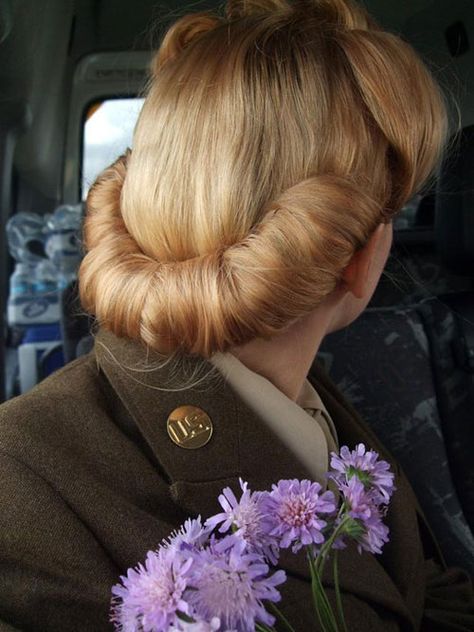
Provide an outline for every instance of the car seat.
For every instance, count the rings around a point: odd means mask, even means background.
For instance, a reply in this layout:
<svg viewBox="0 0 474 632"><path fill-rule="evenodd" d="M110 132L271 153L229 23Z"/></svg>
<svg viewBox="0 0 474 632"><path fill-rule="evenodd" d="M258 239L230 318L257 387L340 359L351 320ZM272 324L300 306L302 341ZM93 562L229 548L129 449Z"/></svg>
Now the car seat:
<svg viewBox="0 0 474 632"><path fill-rule="evenodd" d="M389 307L369 307L350 327L325 337L318 354L335 382L371 426L382 441L400 462L407 475L448 562L462 566L474 574L474 416L474 294L472 281L474 274L474 126L463 130L443 164L437 186L435 208L435 244L444 265L454 273L466 275L468 291L448 293L426 299L412 305Z"/></svg>

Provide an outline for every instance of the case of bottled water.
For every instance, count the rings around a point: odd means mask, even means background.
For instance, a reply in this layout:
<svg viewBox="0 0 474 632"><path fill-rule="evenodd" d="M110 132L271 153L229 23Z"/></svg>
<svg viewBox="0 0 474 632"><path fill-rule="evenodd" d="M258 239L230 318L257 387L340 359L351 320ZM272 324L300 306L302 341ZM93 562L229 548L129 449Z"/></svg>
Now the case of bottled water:
<svg viewBox="0 0 474 632"><path fill-rule="evenodd" d="M44 353L57 346L60 340L61 292L71 281L75 280L81 256L79 236L82 218L82 206L59 206L54 213L43 216L33 213L19 212L8 221L6 229L9 251L16 262L10 279L7 309L7 320L10 327L24 329L24 338L18 349L20 389L23 393L38 382L40 377L38 370ZM54 358L49 358L45 369L46 375L63 363L62 356L59 350Z"/></svg>

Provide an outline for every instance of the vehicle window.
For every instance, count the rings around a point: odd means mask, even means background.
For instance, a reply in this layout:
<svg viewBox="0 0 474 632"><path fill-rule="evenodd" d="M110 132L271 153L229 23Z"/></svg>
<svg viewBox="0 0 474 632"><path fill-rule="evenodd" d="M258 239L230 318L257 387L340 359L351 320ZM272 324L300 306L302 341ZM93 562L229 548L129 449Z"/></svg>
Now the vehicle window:
<svg viewBox="0 0 474 632"><path fill-rule="evenodd" d="M140 98L122 98L105 100L91 105L86 113L83 131L82 192L82 200L86 197L89 188L99 173L127 148L131 146L134 127L144 101Z"/></svg>

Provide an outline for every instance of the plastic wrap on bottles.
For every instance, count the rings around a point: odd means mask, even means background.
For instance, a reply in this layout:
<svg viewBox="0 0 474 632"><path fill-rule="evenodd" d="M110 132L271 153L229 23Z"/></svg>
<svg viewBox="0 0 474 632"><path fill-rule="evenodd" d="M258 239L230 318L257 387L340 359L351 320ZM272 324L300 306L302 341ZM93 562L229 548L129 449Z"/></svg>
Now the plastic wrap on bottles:
<svg viewBox="0 0 474 632"><path fill-rule="evenodd" d="M20 296L30 295L33 293L33 289L34 267L26 263L16 262L13 274L10 276L9 291L9 296L12 298Z"/></svg>
<svg viewBox="0 0 474 632"><path fill-rule="evenodd" d="M34 213L25 213L21 212L13 216L6 225L7 240L10 253L17 263L10 278L10 289L7 306L7 320L10 326L30 327L31 325L57 323L60 319L58 288L58 271L52 262L47 259L45 249L46 227L44 217Z"/></svg>
<svg viewBox="0 0 474 632"><path fill-rule="evenodd" d="M9 251L17 263L10 278L10 289L7 308L7 321L14 331L24 330L24 335L18 347L20 389L22 393L30 389L37 381L63 364L64 359L61 347L58 343L61 339L60 316L61 292L76 276L82 254L80 237L82 220L82 206L62 205L55 212L41 216L34 213L19 213L12 217L6 226ZM45 360L45 352L53 354Z"/></svg>
<svg viewBox="0 0 474 632"><path fill-rule="evenodd" d="M6 225L6 230L8 246L11 256L18 262L34 265L46 257L44 245L45 239L45 227L44 218L35 213L19 212L11 217Z"/></svg>
<svg viewBox="0 0 474 632"><path fill-rule="evenodd" d="M38 263L34 271L33 282L32 280L33 291L35 295L56 295L58 288L58 271L55 265L49 259L44 259Z"/></svg>
<svg viewBox="0 0 474 632"><path fill-rule="evenodd" d="M72 281L76 279L77 275L77 271L81 258L80 233L82 218L82 206L76 206L64 205L57 208L55 212L50 216L47 222L47 231L45 247L47 255L57 268L58 272L58 286L59 290L63 289Z"/></svg>
<svg viewBox="0 0 474 632"><path fill-rule="evenodd" d="M6 228L9 251L17 263L10 280L10 292L7 311L8 323L12 326L24 326L55 323L60 321L60 291L77 278L77 272L82 255L80 238L82 219L82 206L62 205L53 212L42 216L34 213L19 212L10 219Z"/></svg>

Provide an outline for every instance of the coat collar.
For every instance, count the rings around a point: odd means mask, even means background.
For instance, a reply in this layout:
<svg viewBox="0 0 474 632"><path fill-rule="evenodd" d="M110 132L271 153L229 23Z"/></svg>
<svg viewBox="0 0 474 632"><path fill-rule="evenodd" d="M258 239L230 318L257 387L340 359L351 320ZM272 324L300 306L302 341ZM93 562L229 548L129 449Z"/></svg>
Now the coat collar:
<svg viewBox="0 0 474 632"><path fill-rule="evenodd" d="M215 366L200 358L187 358L175 366L165 362L161 356L136 342L122 338L102 329L95 336L94 351L97 363L156 458L170 486L170 493L175 503L188 515L202 514L205 518L220 510L216 500L223 487L230 485L237 492L239 476L248 481L251 489L268 489L281 478L311 478L308 471L230 387ZM401 595L420 588L409 583L417 578L413 566L419 562L420 552L409 546L402 553L393 541L386 547L389 554L377 557L366 554L362 565L358 553L350 547L340 554L341 588L361 598L393 611L412 628L412 617ZM315 364L310 379L336 425L340 443L352 446L362 441L389 460L398 477L398 467L334 385L320 365ZM186 450L175 445L168 436L166 425L169 414L181 405L197 406L207 412L214 426L213 436L205 446L194 450ZM399 490L394 497L391 512L405 516L401 531L417 530L415 511L407 511L406 503L411 502L410 491L397 479ZM307 564L303 556L284 555L280 565L291 574L309 579ZM397 586L390 577L394 572L401 583Z"/></svg>
<svg viewBox="0 0 474 632"><path fill-rule="evenodd" d="M279 478L310 478L309 473L255 415L228 385L216 367L201 358L186 358L175 366L170 363L163 364L163 358L133 341L117 337L102 328L95 337L94 351L99 365L158 459L171 484L202 484L241 476L252 485L258 484L263 489ZM199 449L187 450L175 445L168 435L166 424L169 414L183 404L201 408L210 416L213 426L213 435L209 443Z"/></svg>

